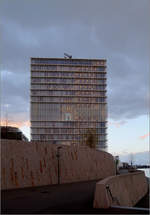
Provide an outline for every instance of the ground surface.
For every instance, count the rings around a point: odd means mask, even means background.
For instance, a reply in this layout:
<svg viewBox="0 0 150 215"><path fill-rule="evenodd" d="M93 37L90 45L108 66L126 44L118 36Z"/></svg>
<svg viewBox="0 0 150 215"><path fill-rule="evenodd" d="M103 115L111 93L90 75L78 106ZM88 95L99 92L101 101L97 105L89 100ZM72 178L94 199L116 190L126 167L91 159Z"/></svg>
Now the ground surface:
<svg viewBox="0 0 150 215"><path fill-rule="evenodd" d="M81 182L69 184L57 185L52 185L34 188L29 188L14 190L6 191L2 191L2 214L12 213L13 214L31 214L35 213L35 214L39 213L44 214L44 213L59 214L71 214L69 213L75 214L79 214L77 213L84 214L120 214L135 213L135 214L139 213L139 210L134 210L118 208L112 208L107 210L97 209L93 209L93 202L95 187L97 181L90 181L86 182ZM148 206L148 202L149 200L147 195L146 199L142 199L142 203L136 206L139 207L144 207ZM145 213L149 213L141 210L139 214Z"/></svg>

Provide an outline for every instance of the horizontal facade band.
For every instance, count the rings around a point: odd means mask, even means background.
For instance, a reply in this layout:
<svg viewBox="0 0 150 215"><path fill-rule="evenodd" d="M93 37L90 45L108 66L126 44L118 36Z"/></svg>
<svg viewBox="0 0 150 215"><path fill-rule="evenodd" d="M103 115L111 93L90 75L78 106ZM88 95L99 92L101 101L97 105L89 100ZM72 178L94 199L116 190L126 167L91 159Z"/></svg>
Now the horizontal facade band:
<svg viewBox="0 0 150 215"><path fill-rule="evenodd" d="M41 63L35 63L31 62L31 66L60 66L64 67L62 66L75 67L89 67L87 68L91 67L89 68L96 67L102 67L107 68L107 66L105 65L89 65L75 64L57 64L45 63L47 64Z"/></svg>
<svg viewBox="0 0 150 215"><path fill-rule="evenodd" d="M75 103L80 103L84 102L92 104L92 103L105 102L106 102L106 98L104 97L89 97L85 96L87 97L73 96L39 96L35 95L37 96L30 96L31 100L31 102L48 102L52 103L50 102L63 103L61 102L66 103L72 103L77 102Z"/></svg>
<svg viewBox="0 0 150 215"><path fill-rule="evenodd" d="M48 85L46 84L50 85L48 84L53 85L62 85L60 86L66 85L79 86L83 85L86 86L84 85L90 86L88 85L97 86L107 86L107 84L105 83L97 84L93 83L89 84L80 84L72 83L74 84L70 83L66 84L68 83L59 83L45 82L46 83L42 82L38 82L34 83L36 82L31 82L31 85L38 85L36 84L44 85Z"/></svg>
<svg viewBox="0 0 150 215"><path fill-rule="evenodd" d="M32 142L36 141L39 142L37 141L44 142L50 142L50 144L55 144L59 142L60 145L62 143L60 142L65 142L66 140L66 143L70 142L70 144L73 144L73 143L72 142L77 142L77 143L74 143L75 144L78 144L78 142L76 141L81 141L77 139L56 139L58 140L50 139L45 140L43 139L44 140L40 139L32 139L31 143ZM99 146L101 148L107 148L107 141L105 142L104 140L104 143L100 143L100 141L98 141L97 146Z"/></svg>
<svg viewBox="0 0 150 215"><path fill-rule="evenodd" d="M94 81L90 79L88 80L85 79L81 80L77 79L79 80L74 80L73 78L71 79L62 79L64 78L60 79L61 78L49 79L49 80L46 78L44 78L44 80L40 78L35 78L33 79L33 77L31 80L31 84L52 84L67 85L65 84L70 85L100 85L104 86L102 85L107 85L105 80L94 80Z"/></svg>
<svg viewBox="0 0 150 215"><path fill-rule="evenodd" d="M62 91L61 90L57 91L59 90L55 91L54 90L48 91L50 90L44 91L32 91L32 89L30 95L35 96L57 96L55 97L59 96L63 96L67 97L70 96L74 96L87 97L85 96L92 97L107 97L106 94L106 92L95 92L87 91L89 92L85 91L74 91L70 90L64 91L66 90Z"/></svg>
<svg viewBox="0 0 150 215"><path fill-rule="evenodd" d="M31 118L31 129L80 129L78 130L87 129L107 129L107 121L80 121L82 120L76 121L59 121L45 120L47 121L39 120L32 120L32 116Z"/></svg>
<svg viewBox="0 0 150 215"><path fill-rule="evenodd" d="M68 139L67 138L71 140L72 139L74 139L78 137L79 138L83 138L84 136L84 134L55 134L57 135L53 134L31 134L32 136L32 138L36 137L40 139L40 137L42 137L46 139L48 139L48 137L52 139L64 139L62 138L66 139L64 138ZM106 137L108 136L106 135L96 134L101 141L107 141Z"/></svg>
<svg viewBox="0 0 150 215"><path fill-rule="evenodd" d="M62 77L56 76L31 76L31 78L38 78L36 79L42 78L46 78L47 80L47 78L62 79L67 79L80 80L80 79L83 80L88 80L86 79L92 80L90 79L97 80L105 80L108 78L104 77L94 78L86 77L88 78L84 77L68 77L60 76Z"/></svg>
<svg viewBox="0 0 150 215"><path fill-rule="evenodd" d="M30 142L37 141L53 141L51 142L55 141L55 142L59 141L63 141L64 143L64 141L68 142L75 141L83 141L79 139L44 139L38 138L40 139L35 138L37 139L32 139L32 141ZM102 145L101 146L103 145L107 145L107 139L106 141L100 140L98 140L98 145Z"/></svg>
<svg viewBox="0 0 150 215"><path fill-rule="evenodd" d="M60 98L65 97L69 98L68 97L70 98L71 97L75 98L76 97L81 98L79 97L84 98L107 98L107 96L88 96L84 95L86 96L82 95L84 96L72 95L57 95L59 96L55 95L57 96L53 95L30 95L30 97L62 97Z"/></svg>
<svg viewBox="0 0 150 215"><path fill-rule="evenodd" d="M84 127L86 128L81 127L77 128L76 126L76 128L69 126L71 127L58 127L44 126L32 126L32 124L30 128L33 129L46 129L44 128L52 129L56 129L54 128L59 129L81 129L79 130L84 129L98 129L98 128L107 129L107 127L105 126L101 126L97 128L97 126L96 128L90 127ZM107 133L106 134L107 136Z"/></svg>
<svg viewBox="0 0 150 215"><path fill-rule="evenodd" d="M64 70L63 71L58 69L59 70L53 70L47 69L49 70L45 70L37 69L39 70L33 69L31 67L31 73L34 72L57 72L55 73L59 72L66 73L71 73L76 74L74 73L79 73L84 74L82 73L86 74L84 73L91 74L95 73L94 74L96 73L97 74L107 74L106 70L102 71L79 71L71 70L72 71Z"/></svg>
<svg viewBox="0 0 150 215"><path fill-rule="evenodd" d="M91 121L87 120L66 120L68 121L64 120L56 120L58 121L54 120L56 121L52 120L42 120L44 121L40 120L31 120L31 122L66 122L64 123L73 122L79 122L77 123L82 122L80 123L90 122L103 123L107 123L108 121L107 120L103 121L99 121L89 120Z"/></svg>
<svg viewBox="0 0 150 215"><path fill-rule="evenodd" d="M68 129L72 130L70 129L77 130L81 130L96 129L103 129L107 130L107 126L105 125L100 125L98 128L95 124L95 126L91 126L90 124L87 126L88 125L84 126L79 124L66 126L64 125L59 125L61 126L57 125L53 126L54 125L38 125L40 126L34 125L31 123L31 127L29 128L34 129L40 129L38 130L43 129L55 129L53 130L58 129L65 129L70 130Z"/></svg>
<svg viewBox="0 0 150 215"><path fill-rule="evenodd" d="M54 131L55 130L56 132L59 128L62 132L63 129L68 130L80 130L80 127L73 127L69 126L71 127L66 128L68 127L63 128L65 127L53 127L49 128L52 129ZM105 131L104 134L106 132L106 128L94 128L90 127L93 129L100 130L104 130ZM33 128L34 129L36 129L31 126L31 130ZM86 129L82 127L81 130ZM39 130L42 128L40 127L41 128L36 128ZM50 129L45 129L47 131ZM87 127L88 129L90 128L88 127ZM99 132L102 133L104 132Z"/></svg>
<svg viewBox="0 0 150 215"><path fill-rule="evenodd" d="M30 103L43 103L47 104L45 103L59 104L92 104L90 105L95 104L105 104L105 105L108 103L104 102L100 102L98 103L99 102L95 103L81 102L83 103L79 102L49 102L43 101L45 102L39 101L30 101Z"/></svg>
<svg viewBox="0 0 150 215"><path fill-rule="evenodd" d="M62 89L64 90L56 89L35 89L31 88L30 90L36 91L40 90L38 91L70 91L68 92L73 91L77 91L82 92L83 91L88 92L86 91L93 92L107 92L106 88L105 90L68 90Z"/></svg>
<svg viewBox="0 0 150 215"><path fill-rule="evenodd" d="M64 141L62 142L67 141L65 142L72 141L77 141L74 139L49 139L45 140L37 139L32 139L31 143L33 141L44 141L42 142L47 141ZM105 145L107 143L107 139L106 141L101 140L103 141L99 140L98 143L98 145L101 145L100 141L101 142L105 142L103 144Z"/></svg>
<svg viewBox="0 0 150 215"><path fill-rule="evenodd" d="M88 92L86 91L94 93L95 92L107 92L106 87L107 86L103 84L102 86L101 84L94 86L96 85L85 86L83 83L82 87L80 84L68 84L70 85L66 84L64 85L60 83L59 85L58 82L55 86L55 84L44 84L46 85L39 83L34 83L33 85L32 83L30 90L39 90L39 91L43 90L46 91L44 90L51 91L64 91L69 92L67 91L71 92L69 91L76 92Z"/></svg>
<svg viewBox="0 0 150 215"><path fill-rule="evenodd" d="M83 133L75 133L77 134L71 133L31 133L31 135L86 135ZM107 136L107 133L96 133L96 135L103 136Z"/></svg>
<svg viewBox="0 0 150 215"><path fill-rule="evenodd" d="M50 72L59 72L57 73L61 72L65 73L69 72L70 73L74 73L79 72L83 74L82 72L85 72L94 74L95 72L99 72L101 73L106 72L106 68L104 67L72 67L70 68L69 66L65 65L66 66L62 66L56 65L58 66L48 65L31 65L30 69L31 71Z"/></svg>
<svg viewBox="0 0 150 215"><path fill-rule="evenodd" d="M74 126L70 127L72 126L68 127L62 127L56 126L58 127L54 126L56 127L52 126L54 127L50 126L33 126L32 123L30 128L33 129L69 129L67 130L72 129L82 130L85 129L83 130L94 129L106 129L107 131L107 127L106 126L94 127L89 127L91 126L87 127L72 127Z"/></svg>
<svg viewBox="0 0 150 215"><path fill-rule="evenodd" d="M79 85L75 84L77 85L73 84L75 85L71 84L45 84L46 85L42 84L32 84L31 87L31 89L43 89L50 90L48 89L55 90L68 90L70 91L75 90L79 91L77 90L94 90L92 91L99 90L97 91L104 90L102 91L106 90L106 86L104 85L88 85L82 84L84 85L77 84Z"/></svg>
<svg viewBox="0 0 150 215"><path fill-rule="evenodd" d="M90 129L103 129L107 130L107 127L105 126L99 127L101 128L89 127L91 126L87 127L82 128L84 127L72 127L74 126L70 127L72 126L68 127L54 127L48 126L48 127L47 129L55 129L53 130L57 129L61 129L62 131L62 129L73 130L80 130L87 129L85 130ZM40 129L38 130L43 129L43 127L47 127L47 126L33 126L31 124L30 128L33 129Z"/></svg>

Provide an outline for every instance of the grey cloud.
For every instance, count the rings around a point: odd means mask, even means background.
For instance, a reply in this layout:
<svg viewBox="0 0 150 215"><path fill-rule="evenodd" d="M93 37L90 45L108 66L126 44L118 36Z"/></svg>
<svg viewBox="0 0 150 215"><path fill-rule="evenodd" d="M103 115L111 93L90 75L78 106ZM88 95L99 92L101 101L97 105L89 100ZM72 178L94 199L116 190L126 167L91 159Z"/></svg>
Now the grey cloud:
<svg viewBox="0 0 150 215"><path fill-rule="evenodd" d="M149 52L149 39L150 35L149 18L150 20L149 9L150 4L149 0L125 0L127 1L115 0L111 1L105 0L80 0L75 1L65 0L62 1L58 0L53 1L49 0L21 0L23 1L13 0L10 4L10 0L3 0L1 4L0 15L0 20L2 35L2 42L0 56L2 63L1 67L3 71L10 71L11 75L4 76L3 81L3 97L5 97L4 103L11 103L11 107L9 111L16 114L29 112L30 56L41 57L63 57L64 52L70 53L76 58L106 58L108 63L108 103L109 117L117 120L136 117L147 113L147 106L145 100L145 96L148 90Z"/></svg>
<svg viewBox="0 0 150 215"><path fill-rule="evenodd" d="M24 113L29 112L29 77L26 77L26 75L20 74L14 74L10 72L4 71L3 71L1 76L2 86L1 85L2 91L1 90L2 94L1 97L2 107L1 105L2 116L6 115L6 111L10 113L9 116L11 118L21 114L22 113L26 115L28 115ZM6 105L8 105L7 109L6 106Z"/></svg>

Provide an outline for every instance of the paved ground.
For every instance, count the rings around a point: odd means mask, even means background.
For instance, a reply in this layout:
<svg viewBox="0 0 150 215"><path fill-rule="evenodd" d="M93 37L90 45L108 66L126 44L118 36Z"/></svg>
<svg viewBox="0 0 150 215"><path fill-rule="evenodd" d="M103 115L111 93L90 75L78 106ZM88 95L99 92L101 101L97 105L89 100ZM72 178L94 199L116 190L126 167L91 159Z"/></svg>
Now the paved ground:
<svg viewBox="0 0 150 215"><path fill-rule="evenodd" d="M49 207L51 210L56 209L68 208L75 209L79 209L85 207L86 204L89 203L91 208L93 203L94 193L96 181L92 181L88 182L84 182L60 185L54 185L35 188L32 188L6 191L2 191L2 212L5 213L36 213L45 210L47 210Z"/></svg>
<svg viewBox="0 0 150 215"><path fill-rule="evenodd" d="M81 182L69 184L57 185L44 186L35 188L27 188L23 189L6 191L2 191L2 214L12 213L15 214L31 214L36 213L34 214L41 213L41 214L48 213L57 214L61 213L66 214L71 214L69 213L76 214L80 213L83 214L112 214L133 213L137 214L139 211L129 209L113 208L107 210L97 209L93 209L93 202L95 187L97 181L89 181L87 182ZM147 201L147 206L148 206L148 197L145 197L147 200L143 199L143 203L136 206L139 207L145 207L145 201ZM145 213L149 212L140 211L140 214Z"/></svg>

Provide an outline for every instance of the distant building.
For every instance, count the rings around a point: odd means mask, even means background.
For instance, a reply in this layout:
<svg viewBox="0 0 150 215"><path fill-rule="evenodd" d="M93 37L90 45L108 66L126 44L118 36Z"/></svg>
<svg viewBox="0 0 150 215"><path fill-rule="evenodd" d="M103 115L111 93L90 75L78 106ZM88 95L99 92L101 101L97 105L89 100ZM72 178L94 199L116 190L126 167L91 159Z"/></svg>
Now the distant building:
<svg viewBox="0 0 150 215"><path fill-rule="evenodd" d="M98 148L102 150L107 150L106 137L106 123L107 113L106 90L106 60L102 59L75 59L53 58L31 58L31 141L47 141L50 143L63 143L74 144L80 142L85 132L89 129L96 129L96 133L98 137Z"/></svg>
<svg viewBox="0 0 150 215"><path fill-rule="evenodd" d="M128 168L129 166L130 165L126 162L121 163L123 164L123 168Z"/></svg>
<svg viewBox="0 0 150 215"><path fill-rule="evenodd" d="M19 140L28 141L28 138L20 131L21 130L15 127L7 126L2 126L0 127L1 131L0 136L1 134L1 139L12 139Z"/></svg>

